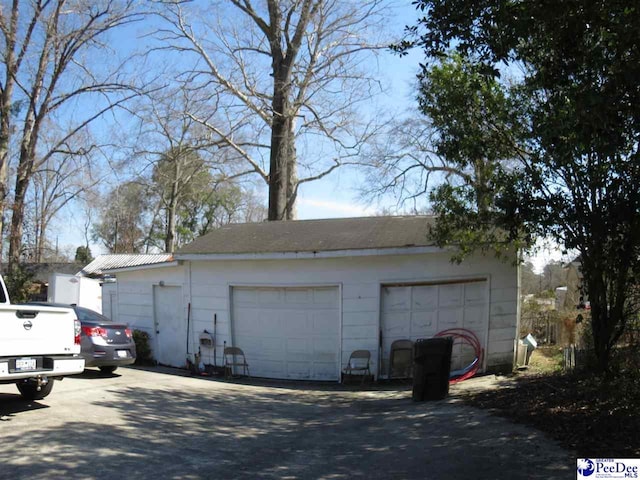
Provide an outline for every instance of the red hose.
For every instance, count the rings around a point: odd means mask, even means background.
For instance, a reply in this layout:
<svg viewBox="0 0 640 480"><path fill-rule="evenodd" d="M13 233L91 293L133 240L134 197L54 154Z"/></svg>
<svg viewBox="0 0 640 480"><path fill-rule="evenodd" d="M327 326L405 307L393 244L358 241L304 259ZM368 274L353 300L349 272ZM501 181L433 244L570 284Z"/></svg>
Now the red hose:
<svg viewBox="0 0 640 480"><path fill-rule="evenodd" d="M468 366L463 369L464 373L449 380L450 384L454 384L465 380L474 376L482 365L484 351L477 336L470 330L462 328L452 328L440 332L435 335L435 337L451 337L456 345L456 343L469 345L475 350L475 358Z"/></svg>

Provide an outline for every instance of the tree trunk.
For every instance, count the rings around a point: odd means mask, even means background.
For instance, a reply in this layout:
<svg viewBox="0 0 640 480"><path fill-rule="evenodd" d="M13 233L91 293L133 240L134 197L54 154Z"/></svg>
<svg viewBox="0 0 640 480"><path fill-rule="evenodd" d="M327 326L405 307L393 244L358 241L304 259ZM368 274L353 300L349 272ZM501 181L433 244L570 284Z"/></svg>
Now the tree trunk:
<svg viewBox="0 0 640 480"><path fill-rule="evenodd" d="M268 221L283 220L287 218L287 210L289 176L288 169L292 155L296 156L292 148L294 141L292 137L293 127L292 119L289 114L289 94L287 84L286 68L274 60L276 74L274 76L273 112L271 136L270 166L269 179L269 198Z"/></svg>
<svg viewBox="0 0 640 480"><path fill-rule="evenodd" d="M295 144L294 121L292 121L290 125L289 140L290 144L288 148L287 171L287 199L286 220L295 220L297 217L297 213L296 202L298 182L297 169L297 154Z"/></svg>
<svg viewBox="0 0 640 480"><path fill-rule="evenodd" d="M22 246L22 241L24 217L24 201L26 192L28 185L28 178L19 168L18 176L15 188L13 209L11 222L11 226L9 248L8 271L12 271L19 265Z"/></svg>
<svg viewBox="0 0 640 480"><path fill-rule="evenodd" d="M172 195L172 198L169 207L167 211L167 229L165 243L165 253L173 253L175 248L176 226L177 195Z"/></svg>
<svg viewBox="0 0 640 480"><path fill-rule="evenodd" d="M5 70L4 88L2 94L0 108L0 262L2 261L4 231L5 221L6 201L8 193L7 185L8 175L9 151L9 146L11 130L11 114L16 65L14 52L16 37L16 30L18 10L15 2L11 14L11 19L9 32L5 32L5 52L4 56Z"/></svg>
<svg viewBox="0 0 640 480"><path fill-rule="evenodd" d="M8 148L7 142L8 138L3 138L5 137L0 133L0 264L3 259L3 248L4 244L3 240L4 236L5 216L7 191L6 187L8 178L7 170Z"/></svg>
<svg viewBox="0 0 640 480"><path fill-rule="evenodd" d="M180 162L181 160L179 152L172 160L174 169L169 202L167 206L167 225L165 241L165 253L173 253L175 248L176 228L176 218L178 206L179 188L179 183L181 176Z"/></svg>
<svg viewBox="0 0 640 480"><path fill-rule="evenodd" d="M34 230L33 251L32 255L34 263L40 263L42 257L43 252L41 236L39 222L36 221L36 223L34 226Z"/></svg>
<svg viewBox="0 0 640 480"><path fill-rule="evenodd" d="M2 103L0 106L0 262L2 261L3 245L4 222L6 206L7 191L9 148L9 141L11 126L11 101L13 86L13 81L8 73L5 80L6 84L2 98Z"/></svg>
<svg viewBox="0 0 640 480"><path fill-rule="evenodd" d="M14 194L9 247L8 270L12 271L19 265L22 247L22 243L24 216L24 201L32 174L35 154L35 143L31 140L37 137L37 128L35 125L35 118L29 116L25 125L18 166Z"/></svg>
<svg viewBox="0 0 640 480"><path fill-rule="evenodd" d="M609 373L611 356L615 345L624 329L626 321L624 310L628 295L626 288L629 283L628 278L629 273L624 263L611 269L609 264L611 260L599 253L595 253L588 256L582 254L582 265L583 281L586 286L586 291L591 304L591 327L594 351L598 364L598 369L603 373ZM617 270L614 278L613 272Z"/></svg>
<svg viewBox="0 0 640 480"><path fill-rule="evenodd" d="M488 212L490 203L491 203L490 189L488 185L488 177L490 176L487 171L490 167L486 159L477 159L473 162L476 181L474 187L476 195L477 210L479 215L485 221L484 217Z"/></svg>

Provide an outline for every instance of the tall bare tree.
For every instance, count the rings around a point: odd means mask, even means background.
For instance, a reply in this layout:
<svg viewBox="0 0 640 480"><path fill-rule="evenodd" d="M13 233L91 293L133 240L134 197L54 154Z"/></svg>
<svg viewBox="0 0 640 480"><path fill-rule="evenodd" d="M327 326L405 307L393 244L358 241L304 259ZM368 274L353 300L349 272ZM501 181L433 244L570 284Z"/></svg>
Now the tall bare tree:
<svg viewBox="0 0 640 480"><path fill-rule="evenodd" d="M173 148L163 154L155 166L152 177L154 189L157 194L160 208L165 214L164 228L165 252L174 252L176 239L177 217L179 209L183 206L185 201L194 196L200 194L210 188L212 177L203 158L186 146L185 148Z"/></svg>
<svg viewBox="0 0 640 480"><path fill-rule="evenodd" d="M110 62L105 60L113 56L108 47L108 33L142 18L137 3L131 0L35 0L28 2L14 0L11 4L0 7L0 30L3 40L2 50L4 77L0 90L0 216L6 209L6 188L10 147L15 144L17 161L11 224L9 254L9 270L19 259L21 245L26 193L34 173L53 156L61 153L69 155L82 154L88 147L73 144L74 137L101 116L135 96L136 91L124 77L122 64L109 69ZM63 127L61 135L44 150L39 139L48 121ZM82 110L76 108L82 99Z"/></svg>
<svg viewBox="0 0 640 480"><path fill-rule="evenodd" d="M57 156L51 158L49 162L40 169L34 173L29 198L34 220L34 262L42 261L47 238L47 231L52 221L60 211L88 190L96 186L99 181L98 177L92 177L91 169L87 168L87 163L91 158L72 156Z"/></svg>
<svg viewBox="0 0 640 480"><path fill-rule="evenodd" d="M132 152L134 157L142 160L140 178L149 178L149 191L157 199L149 236L157 240L162 237L164 251L173 252L176 246L178 214L187 202L205 200L208 195L215 195L216 185L244 175L247 171L238 171L238 160L232 149L226 147L225 142L212 137L208 129L190 116L199 106L198 93L184 88L166 87L142 98L135 111L141 123Z"/></svg>
<svg viewBox="0 0 640 480"><path fill-rule="evenodd" d="M108 192L103 198L99 221L93 227L93 240L102 242L110 253L140 253L148 250L149 216L150 204L147 183L141 179L137 178L119 184Z"/></svg>
<svg viewBox="0 0 640 480"><path fill-rule="evenodd" d="M207 5L206 10L196 12L194 7L179 1L160 3L158 14L166 24L155 33L160 42L156 50L178 52L181 66L192 60L181 76L186 88L198 90L208 106L189 113L192 118L208 128L212 134L240 154L247 164L269 187L269 220L291 219L295 217L295 201L300 185L322 178L358 155L362 146L374 129L358 112L360 102L370 99L380 86L367 72L372 63L371 53L389 43L381 38L384 0L349 2L337 0L231 0Z"/></svg>

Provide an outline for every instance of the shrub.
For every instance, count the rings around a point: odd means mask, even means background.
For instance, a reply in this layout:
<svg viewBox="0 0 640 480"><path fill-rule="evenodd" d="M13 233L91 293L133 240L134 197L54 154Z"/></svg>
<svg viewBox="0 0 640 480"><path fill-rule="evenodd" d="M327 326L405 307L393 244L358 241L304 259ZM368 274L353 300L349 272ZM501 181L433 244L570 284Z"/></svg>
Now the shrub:
<svg viewBox="0 0 640 480"><path fill-rule="evenodd" d="M9 272L4 275L5 283L11 303L23 303L29 301L30 290L32 285L33 273L28 270L24 265L17 265Z"/></svg>
<svg viewBox="0 0 640 480"><path fill-rule="evenodd" d="M155 363L154 361L150 344L150 337L148 333L144 331L135 329L133 332L133 337L136 347L136 359L135 364L140 365L152 365Z"/></svg>

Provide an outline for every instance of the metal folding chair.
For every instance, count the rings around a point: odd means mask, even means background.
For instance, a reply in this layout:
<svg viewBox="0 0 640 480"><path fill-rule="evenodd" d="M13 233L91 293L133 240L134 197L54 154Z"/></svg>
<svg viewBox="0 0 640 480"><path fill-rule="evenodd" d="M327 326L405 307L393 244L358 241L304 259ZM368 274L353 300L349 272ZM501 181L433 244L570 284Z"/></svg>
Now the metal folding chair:
<svg viewBox="0 0 640 480"><path fill-rule="evenodd" d="M234 367L242 367L243 371L243 375L250 377L249 367L244 353L242 349L238 347L225 347L223 352L224 360L225 378L229 378L233 377L234 371L233 372Z"/></svg>
<svg viewBox="0 0 640 480"><path fill-rule="evenodd" d="M414 345L412 341L407 339L402 339L400 340L395 340L391 345L389 365L389 378L411 378L413 374L413 355Z"/></svg>
<svg viewBox="0 0 640 480"><path fill-rule="evenodd" d="M370 369L370 362L371 354L369 350L356 350L351 353L347 366L344 370L345 380L347 376L360 375L362 376L361 384L364 384L365 379L370 377L371 374Z"/></svg>

